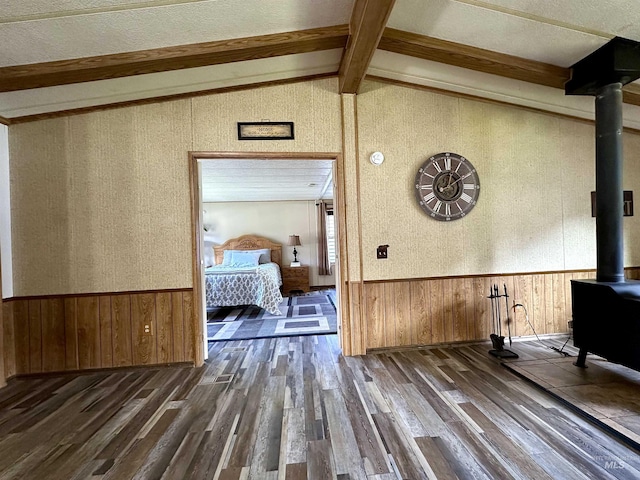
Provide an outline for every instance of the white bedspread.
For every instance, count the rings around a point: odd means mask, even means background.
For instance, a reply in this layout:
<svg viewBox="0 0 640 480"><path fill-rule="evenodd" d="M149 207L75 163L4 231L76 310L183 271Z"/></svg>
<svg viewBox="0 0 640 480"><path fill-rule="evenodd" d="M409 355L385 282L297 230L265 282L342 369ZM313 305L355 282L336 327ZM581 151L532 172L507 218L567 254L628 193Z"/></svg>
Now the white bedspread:
<svg viewBox="0 0 640 480"><path fill-rule="evenodd" d="M267 263L252 267L240 267L216 265L205 270L205 286L207 307L220 306L257 305L275 315L281 314L278 308L283 299L279 288L282 283L279 266L275 263Z"/></svg>

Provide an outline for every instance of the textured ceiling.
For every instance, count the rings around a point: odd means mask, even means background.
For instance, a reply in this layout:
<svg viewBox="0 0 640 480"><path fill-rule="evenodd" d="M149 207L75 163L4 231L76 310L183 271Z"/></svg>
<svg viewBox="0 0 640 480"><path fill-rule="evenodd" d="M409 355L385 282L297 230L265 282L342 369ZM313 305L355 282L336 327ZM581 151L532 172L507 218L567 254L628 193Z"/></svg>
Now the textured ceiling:
<svg viewBox="0 0 640 480"><path fill-rule="evenodd" d="M421 34L532 60L568 67L603 44L617 33L618 22L612 22L610 28L598 34L586 33L582 25L589 22L586 14L590 10L575 7L601 2L580 1L556 2L535 2L518 0L506 2L490 1L486 2L439 0L404 0L394 10L388 23L389 27ZM529 11L533 4L544 4L544 10L535 15ZM554 13L555 8L566 12L565 3L574 5L572 14ZM498 6L499 2L511 5L507 13ZM558 22L551 16L564 18L564 22Z"/></svg>
<svg viewBox="0 0 640 480"><path fill-rule="evenodd" d="M3 2L0 23L0 66L17 65L109 54L293 31L348 23L353 1L335 0L288 0L266 1L262 0L136 1L102 0L73 0L53 2L42 0Z"/></svg>

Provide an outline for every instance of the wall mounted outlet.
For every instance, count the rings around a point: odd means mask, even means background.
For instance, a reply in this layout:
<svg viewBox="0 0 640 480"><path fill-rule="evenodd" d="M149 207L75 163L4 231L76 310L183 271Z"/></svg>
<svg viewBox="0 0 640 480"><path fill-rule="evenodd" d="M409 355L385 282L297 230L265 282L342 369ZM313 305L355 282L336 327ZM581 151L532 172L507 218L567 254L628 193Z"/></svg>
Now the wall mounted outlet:
<svg viewBox="0 0 640 480"><path fill-rule="evenodd" d="M151 335L151 328L150 324L144 324L143 329L143 334L146 335Z"/></svg>
<svg viewBox="0 0 640 480"><path fill-rule="evenodd" d="M387 250L389 246L390 245L381 245L377 247L377 258L380 259L384 259L388 258L388 254Z"/></svg>

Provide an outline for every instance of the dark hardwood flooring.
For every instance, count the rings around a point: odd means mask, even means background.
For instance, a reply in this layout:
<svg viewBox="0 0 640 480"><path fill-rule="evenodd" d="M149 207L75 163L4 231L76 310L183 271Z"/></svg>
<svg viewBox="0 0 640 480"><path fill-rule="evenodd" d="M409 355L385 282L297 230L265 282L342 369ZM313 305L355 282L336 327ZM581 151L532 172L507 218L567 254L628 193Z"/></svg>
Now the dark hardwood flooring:
<svg viewBox="0 0 640 480"><path fill-rule="evenodd" d="M339 354L336 335L238 341L213 344L208 364L198 369L174 367L17 379L0 391L0 479L213 479L364 479L377 480L439 478L522 479L640 479L640 460L638 453L566 408L561 403L502 367L498 361L487 354L487 344L378 353L346 359Z"/></svg>

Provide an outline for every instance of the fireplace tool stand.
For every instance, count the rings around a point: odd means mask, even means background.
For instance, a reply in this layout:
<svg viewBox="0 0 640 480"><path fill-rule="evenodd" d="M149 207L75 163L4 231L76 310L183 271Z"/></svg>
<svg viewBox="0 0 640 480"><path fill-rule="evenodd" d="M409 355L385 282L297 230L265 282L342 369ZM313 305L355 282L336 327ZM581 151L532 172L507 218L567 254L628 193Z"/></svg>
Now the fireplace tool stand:
<svg viewBox="0 0 640 480"><path fill-rule="evenodd" d="M498 358L508 359L509 358L519 358L518 354L510 350L504 348L504 337L501 332L502 317L501 310L501 299L504 298L506 310L505 314L506 322L508 330L509 346L512 345L511 333L510 329L511 321L509 314L508 296L506 284L503 285L504 289L504 293L500 295L497 283L490 288L490 294L487 298L491 300L491 312L494 331L490 336L493 348L488 353Z"/></svg>

